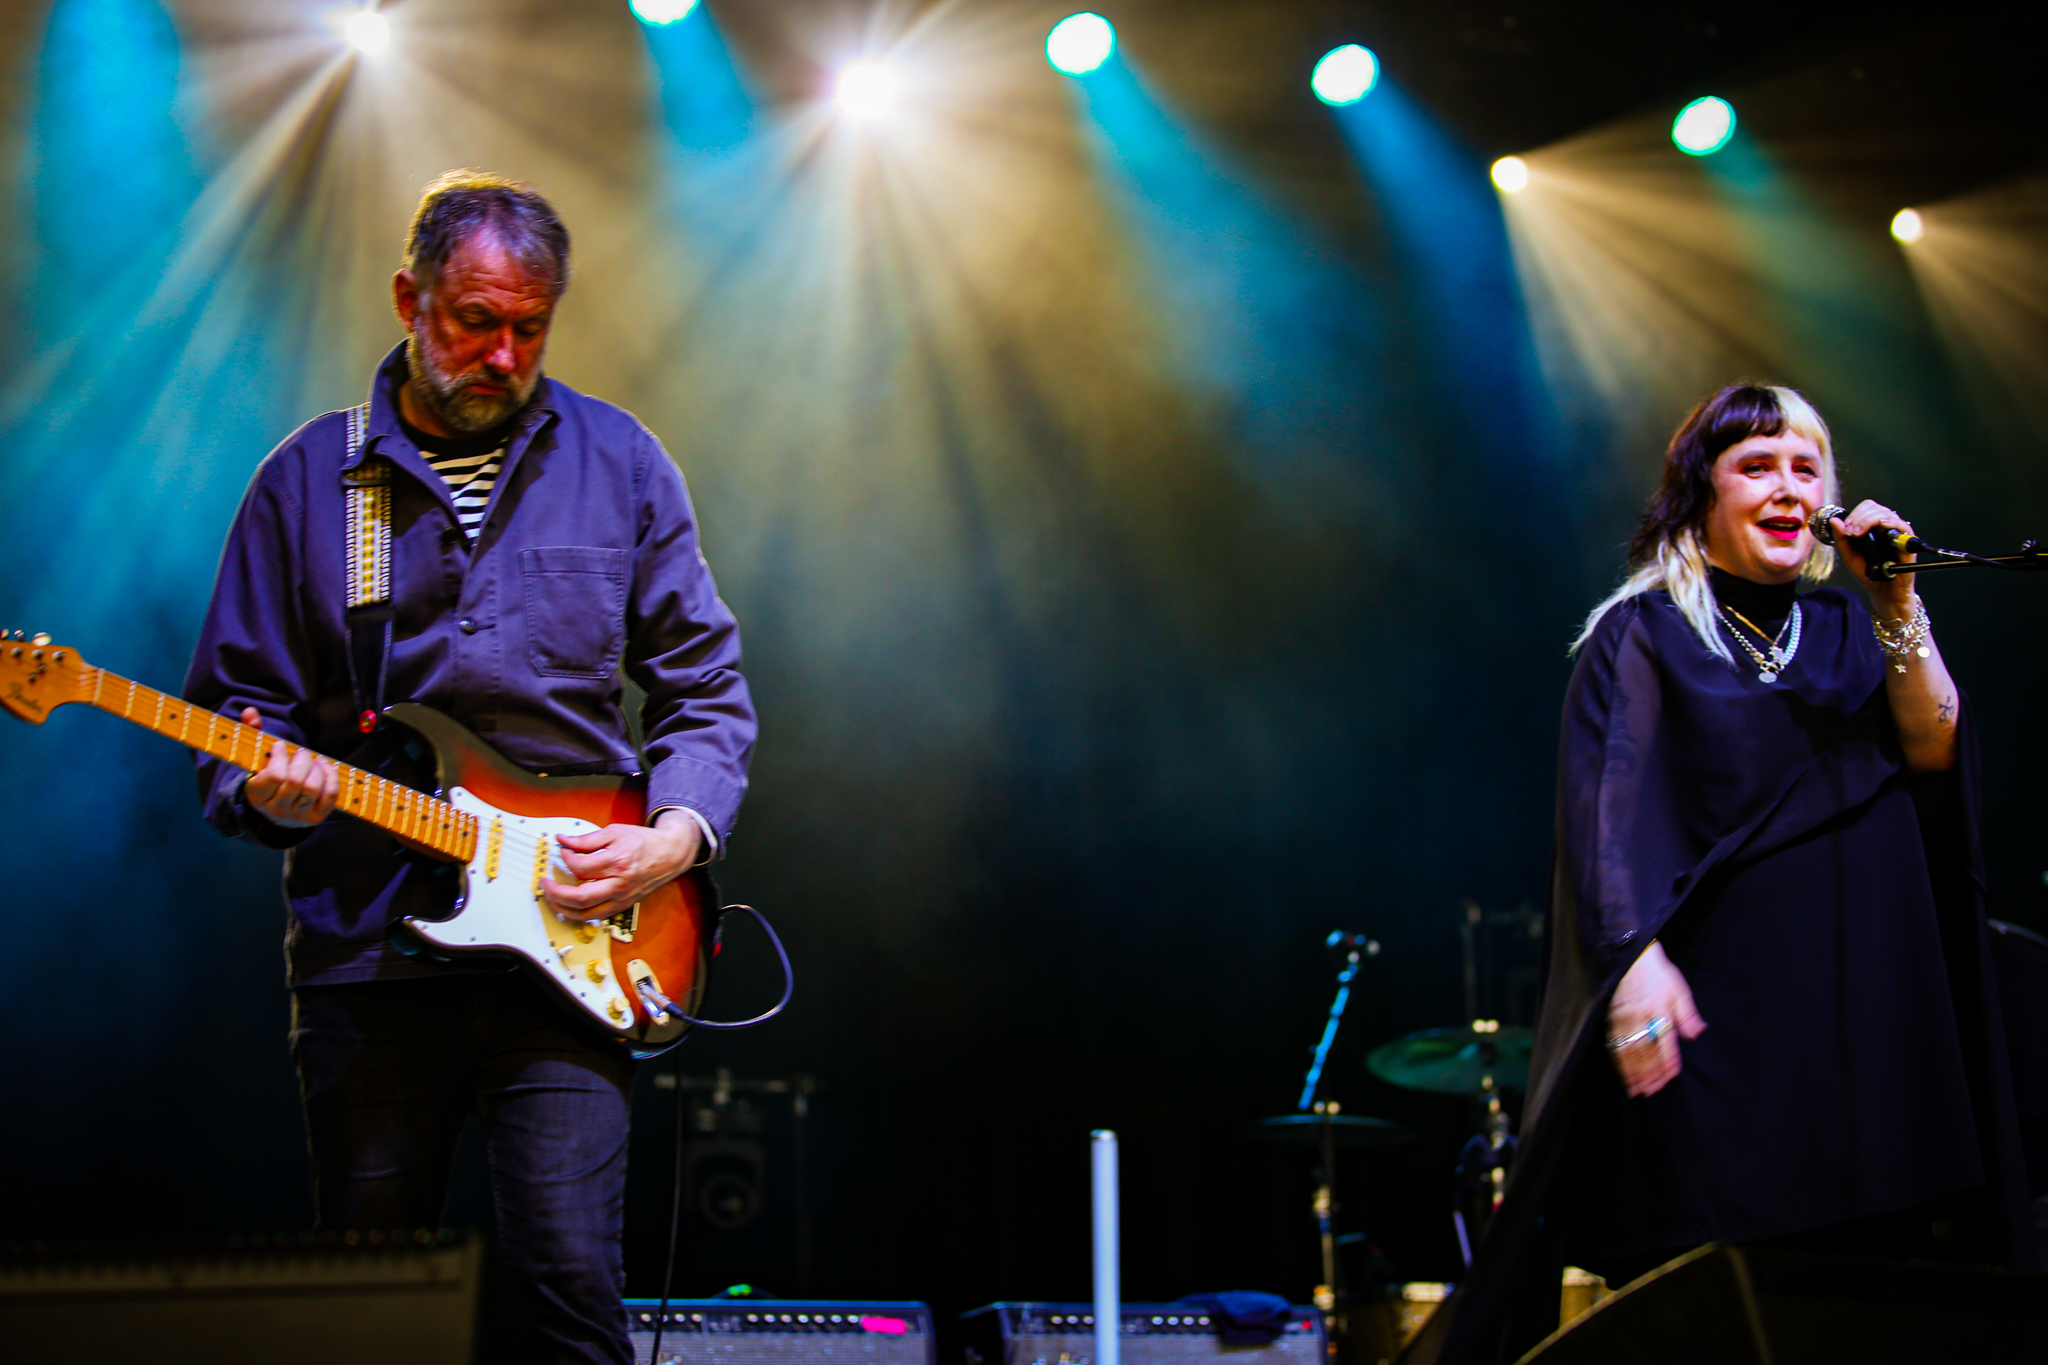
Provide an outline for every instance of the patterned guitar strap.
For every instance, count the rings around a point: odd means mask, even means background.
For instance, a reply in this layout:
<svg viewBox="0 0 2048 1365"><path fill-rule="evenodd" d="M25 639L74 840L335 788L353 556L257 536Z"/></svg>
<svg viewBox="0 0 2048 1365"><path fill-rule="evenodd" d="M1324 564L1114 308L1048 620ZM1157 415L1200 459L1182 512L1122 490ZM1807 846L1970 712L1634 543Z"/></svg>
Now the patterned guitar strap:
<svg viewBox="0 0 2048 1365"><path fill-rule="evenodd" d="M392 466L376 456L356 464L369 412L368 402L347 410L347 455L342 476L346 510L345 518L347 594L345 617L350 677L358 709L358 727L366 736L377 730L384 701L394 613L391 600Z"/></svg>

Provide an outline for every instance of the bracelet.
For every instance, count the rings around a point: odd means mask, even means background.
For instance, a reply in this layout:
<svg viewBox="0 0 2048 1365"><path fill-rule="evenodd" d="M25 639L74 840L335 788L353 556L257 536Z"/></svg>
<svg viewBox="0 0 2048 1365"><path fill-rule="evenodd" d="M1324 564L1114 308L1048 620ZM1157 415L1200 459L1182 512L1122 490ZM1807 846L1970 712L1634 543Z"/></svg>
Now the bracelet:
<svg viewBox="0 0 2048 1365"><path fill-rule="evenodd" d="M1932 657L1927 644L1931 629L1931 623L1922 601L1915 594L1912 614L1907 620L1894 624L1887 623L1873 614L1872 623L1876 640L1892 662L1896 672L1903 674L1907 671L1906 660L1909 654L1924 658Z"/></svg>
<svg viewBox="0 0 2048 1365"><path fill-rule="evenodd" d="M1605 1046L1611 1051L1619 1051L1644 1041L1656 1041L1669 1032L1672 1026L1671 1020L1665 1016L1656 1016L1640 1029L1624 1036L1609 1038Z"/></svg>

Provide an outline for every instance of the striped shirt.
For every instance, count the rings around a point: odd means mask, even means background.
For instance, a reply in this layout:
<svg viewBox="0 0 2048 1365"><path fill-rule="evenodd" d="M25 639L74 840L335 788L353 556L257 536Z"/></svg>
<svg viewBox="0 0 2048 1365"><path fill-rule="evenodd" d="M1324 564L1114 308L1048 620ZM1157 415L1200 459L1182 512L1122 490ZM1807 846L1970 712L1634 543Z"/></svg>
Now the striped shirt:
<svg viewBox="0 0 2048 1365"><path fill-rule="evenodd" d="M483 519L500 470L505 448L502 444L495 449L479 453L447 453L424 449L420 452L428 463L443 479L450 491L457 518L467 538L473 542Z"/></svg>

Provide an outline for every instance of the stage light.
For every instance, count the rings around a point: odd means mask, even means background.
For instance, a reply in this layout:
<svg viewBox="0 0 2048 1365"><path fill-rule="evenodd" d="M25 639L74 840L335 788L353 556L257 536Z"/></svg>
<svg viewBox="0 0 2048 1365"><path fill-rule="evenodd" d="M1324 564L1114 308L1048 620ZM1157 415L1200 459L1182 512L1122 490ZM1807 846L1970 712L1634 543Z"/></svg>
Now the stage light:
<svg viewBox="0 0 2048 1365"><path fill-rule="evenodd" d="M1685 106L1674 121L1671 131L1672 142L1682 151L1692 156L1704 156L1720 150L1732 137L1736 127L1736 116L1731 104L1718 97L1708 96L1696 100Z"/></svg>
<svg viewBox="0 0 2048 1365"><path fill-rule="evenodd" d="M857 61L843 68L837 78L834 89L834 100L841 113L852 120L866 121L876 119L888 113L897 103L902 91L902 81L895 69L885 63L874 61Z"/></svg>
<svg viewBox="0 0 2048 1365"><path fill-rule="evenodd" d="M630 0L630 8L638 19L651 26L665 26L681 20L689 15L696 7L697 0Z"/></svg>
<svg viewBox="0 0 2048 1365"><path fill-rule="evenodd" d="M1502 192L1513 194L1519 192L1527 186L1529 179L1529 168L1521 158L1510 156L1496 160L1491 169L1491 179Z"/></svg>
<svg viewBox="0 0 2048 1365"><path fill-rule="evenodd" d="M1900 242L1910 244L1919 241L1924 234L1925 226L1922 217L1915 209L1906 208L1899 211L1893 218L1890 225L1891 234Z"/></svg>
<svg viewBox="0 0 2048 1365"><path fill-rule="evenodd" d="M344 36L349 45L364 54L376 54L388 47L390 40L390 28L388 20L375 9L365 8L350 16L344 24Z"/></svg>
<svg viewBox="0 0 2048 1365"><path fill-rule="evenodd" d="M1346 44L1330 51L1316 64L1311 77L1312 90L1326 105L1341 106L1356 103L1372 90L1378 80L1379 66L1377 58L1369 49L1357 44Z"/></svg>
<svg viewBox="0 0 2048 1365"><path fill-rule="evenodd" d="M1081 76L1097 70L1108 60L1115 47L1115 33L1110 23L1100 15L1090 12L1072 14L1054 26L1047 36L1045 48L1048 62L1057 70L1070 76Z"/></svg>

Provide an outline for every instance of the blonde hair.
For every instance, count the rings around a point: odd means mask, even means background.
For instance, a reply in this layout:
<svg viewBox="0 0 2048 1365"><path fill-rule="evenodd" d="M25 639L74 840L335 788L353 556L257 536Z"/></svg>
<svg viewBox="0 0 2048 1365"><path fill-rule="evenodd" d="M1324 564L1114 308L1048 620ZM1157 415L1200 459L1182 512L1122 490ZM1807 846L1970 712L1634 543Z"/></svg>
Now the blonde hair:
<svg viewBox="0 0 2048 1365"><path fill-rule="evenodd" d="M1828 427L1804 396L1789 387L1742 383L1724 388L1697 405L1675 432L1666 454L1663 478L1631 542L1629 576L1591 611L1567 653L1577 653L1611 609L1627 599L1659 588L1667 592L1710 653L1733 665L1734 657L1722 637L1709 572L1704 519L1713 506L1712 468L1719 455L1745 439L1791 432L1812 442L1819 453L1824 503L1839 502L1839 482ZM1800 569L1799 582L1807 591L1830 576L1838 559L1832 547L1816 543Z"/></svg>

